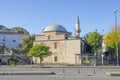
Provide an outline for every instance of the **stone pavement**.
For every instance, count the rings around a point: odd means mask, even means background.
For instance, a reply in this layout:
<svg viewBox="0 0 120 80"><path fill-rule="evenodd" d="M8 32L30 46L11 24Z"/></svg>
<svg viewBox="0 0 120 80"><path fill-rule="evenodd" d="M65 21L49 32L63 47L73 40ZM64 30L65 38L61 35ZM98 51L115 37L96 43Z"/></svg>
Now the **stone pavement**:
<svg viewBox="0 0 120 80"><path fill-rule="evenodd" d="M105 76L103 75L110 76L120 76L120 67L112 66L113 67L109 66L103 66L101 67L102 66L95 67L89 66L85 67L87 66L75 66L65 67L61 66L63 67L57 67L59 66L55 67L56 66L52 67L44 66L45 67L34 66L28 65L30 66L24 65L26 66L4 66L0 67L0 75L60 75L73 76L71 75L76 76Z"/></svg>
<svg viewBox="0 0 120 80"><path fill-rule="evenodd" d="M25 66L14 66L16 67L10 66L3 66L1 67L0 68L0 73L13 73L12 75L0 75L0 80L109 80L107 79L112 80L120 80L120 76L113 76L107 74L110 73L108 74L113 73L120 73L120 68L118 67L47 67L49 66L45 67ZM50 73L49 75L47 74L48 75L44 74L44 75L40 73L48 73L46 72ZM52 75L54 74L51 74L51 72L55 72L57 74ZM16 72L18 73L16 74L15 74ZM19 73L21 74L17 75Z"/></svg>

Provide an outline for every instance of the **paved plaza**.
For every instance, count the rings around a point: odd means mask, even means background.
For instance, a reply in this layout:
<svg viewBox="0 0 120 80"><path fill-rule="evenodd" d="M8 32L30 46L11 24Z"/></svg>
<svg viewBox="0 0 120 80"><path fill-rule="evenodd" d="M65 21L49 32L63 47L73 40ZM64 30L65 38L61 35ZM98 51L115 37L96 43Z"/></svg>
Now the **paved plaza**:
<svg viewBox="0 0 120 80"><path fill-rule="evenodd" d="M0 73L17 73L15 72L19 73L23 73L25 72L32 73L37 72L35 73L40 72L54 72L57 74L53 75L0 75L0 80L108 80L106 79L113 80L120 80L120 76L110 76L105 73L109 73L108 72L120 73L120 67L41 67L43 68L37 67L32 67L28 66L30 67L0 67Z"/></svg>

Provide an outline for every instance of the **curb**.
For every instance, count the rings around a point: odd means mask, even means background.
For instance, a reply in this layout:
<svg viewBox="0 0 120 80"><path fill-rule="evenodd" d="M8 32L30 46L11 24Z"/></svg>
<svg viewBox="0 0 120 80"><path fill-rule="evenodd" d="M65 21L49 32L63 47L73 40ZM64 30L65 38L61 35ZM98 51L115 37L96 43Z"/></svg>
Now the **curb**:
<svg viewBox="0 0 120 80"><path fill-rule="evenodd" d="M31 73L27 72L12 72L14 73L10 72L6 72L4 73L0 73L1 76L14 75L25 75L23 76L28 75L56 75L56 73L54 72L29 72Z"/></svg>
<svg viewBox="0 0 120 80"><path fill-rule="evenodd" d="M103 74L80 74L82 73L78 74L65 74L67 73L64 74L60 73L62 74L58 74L56 75L65 76L106 76Z"/></svg>

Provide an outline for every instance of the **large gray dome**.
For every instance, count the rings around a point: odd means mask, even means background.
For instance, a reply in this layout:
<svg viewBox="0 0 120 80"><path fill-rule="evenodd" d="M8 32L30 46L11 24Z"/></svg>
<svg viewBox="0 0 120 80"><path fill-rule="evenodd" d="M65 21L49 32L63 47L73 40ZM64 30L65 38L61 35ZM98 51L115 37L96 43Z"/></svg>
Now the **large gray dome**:
<svg viewBox="0 0 120 80"><path fill-rule="evenodd" d="M67 30L61 25L55 24L51 24L53 25L49 25L42 31L46 32L51 31L56 31L67 32Z"/></svg>

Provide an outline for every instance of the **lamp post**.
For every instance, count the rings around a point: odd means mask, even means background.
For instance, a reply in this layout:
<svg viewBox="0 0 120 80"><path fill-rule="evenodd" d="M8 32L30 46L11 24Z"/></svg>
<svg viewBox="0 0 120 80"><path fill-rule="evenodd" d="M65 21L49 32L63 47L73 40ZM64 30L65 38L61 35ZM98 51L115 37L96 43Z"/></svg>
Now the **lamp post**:
<svg viewBox="0 0 120 80"><path fill-rule="evenodd" d="M117 14L118 9L116 9L114 10L115 20L115 26L116 34L115 32L116 42L116 52L117 62L117 66L119 66L119 62L118 49L118 35L117 31L118 33L117 28L117 17L116 12Z"/></svg>
<svg viewBox="0 0 120 80"><path fill-rule="evenodd" d="M104 57L102 49L103 49L102 46L102 32L105 30L102 30L101 33L101 51L102 55L101 53L102 61L102 67L104 63L103 57Z"/></svg>

